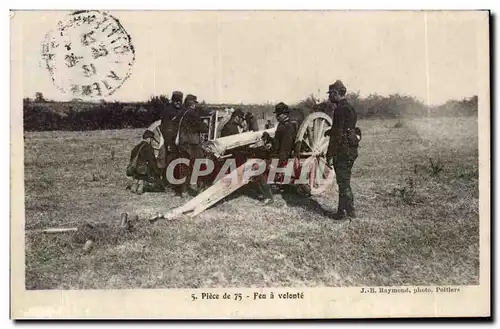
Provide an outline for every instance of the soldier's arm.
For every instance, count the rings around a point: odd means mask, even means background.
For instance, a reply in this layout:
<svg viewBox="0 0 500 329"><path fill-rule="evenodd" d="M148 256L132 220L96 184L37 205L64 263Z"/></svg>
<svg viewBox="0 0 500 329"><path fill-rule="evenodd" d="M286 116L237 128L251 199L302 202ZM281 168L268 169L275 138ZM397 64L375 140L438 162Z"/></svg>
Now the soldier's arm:
<svg viewBox="0 0 500 329"><path fill-rule="evenodd" d="M199 126L198 124L199 130L199 132L202 133L207 133L209 129L207 124L201 120L201 119L200 117Z"/></svg>
<svg viewBox="0 0 500 329"><path fill-rule="evenodd" d="M337 150L341 143L342 133L345 123L345 107L340 107L335 110L333 117L332 128L330 132L329 152L327 153L332 154Z"/></svg>
<svg viewBox="0 0 500 329"><path fill-rule="evenodd" d="M281 137L283 133L282 128L282 126L280 126L276 129L274 138L272 140L272 145L271 152L274 153L278 153L279 151Z"/></svg>

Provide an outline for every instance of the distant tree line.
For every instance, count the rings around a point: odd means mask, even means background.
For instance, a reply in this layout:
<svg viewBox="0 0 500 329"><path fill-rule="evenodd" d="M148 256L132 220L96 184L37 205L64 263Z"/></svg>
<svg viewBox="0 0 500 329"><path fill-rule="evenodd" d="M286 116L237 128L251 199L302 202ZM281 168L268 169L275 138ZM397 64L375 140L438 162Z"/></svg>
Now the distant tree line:
<svg viewBox="0 0 500 329"><path fill-rule="evenodd" d="M24 124L24 131L33 131L67 130L76 131L110 129L143 128L158 120L162 111L170 102L166 95L153 96L146 102L108 102L104 100L97 102L87 102L77 99L67 102L58 102L46 100L41 93L36 93L34 100L27 98L23 99ZM437 116L477 116L478 106L478 97L474 96L460 100L451 100L441 105L428 108L423 102L414 97L398 94L383 96L374 94L367 97L360 97L359 93L349 93L348 98L349 102L354 106L360 119L367 118L387 118ZM240 107L243 111L252 113L260 120L274 120L274 104L249 105L239 104L207 104L203 102L198 105L208 112L213 109L229 107ZM290 104L292 111L292 116L303 118L313 111L323 111L331 115L331 109L324 100L319 100L312 95L297 104Z"/></svg>
<svg viewBox="0 0 500 329"><path fill-rule="evenodd" d="M412 96L397 94L386 96L376 94L372 94L366 97L361 97L359 93L349 93L346 98L355 109L359 118L387 118L418 117L433 116L437 117L448 116L473 116L477 115L478 107L478 97L474 96L460 100L451 100L441 105L429 107L420 100ZM323 111L327 112L331 111L326 102L318 100L312 95L307 98L298 104L298 108L306 108L315 111Z"/></svg>

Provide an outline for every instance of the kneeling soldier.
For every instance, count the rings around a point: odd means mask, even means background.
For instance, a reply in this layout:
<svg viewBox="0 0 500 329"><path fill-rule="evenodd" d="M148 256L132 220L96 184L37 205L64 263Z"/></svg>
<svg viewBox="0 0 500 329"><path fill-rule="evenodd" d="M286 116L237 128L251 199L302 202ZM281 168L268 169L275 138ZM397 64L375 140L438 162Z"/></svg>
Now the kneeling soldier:
<svg viewBox="0 0 500 329"><path fill-rule="evenodd" d="M133 182L130 186L131 192L141 194L144 192L164 192L164 186L161 177L161 172L157 164L157 160L154 155L154 151L148 140L154 135L151 131L146 130L146 131L143 135L143 140L132 149L129 164L127 167L126 172L127 176L134 178Z"/></svg>

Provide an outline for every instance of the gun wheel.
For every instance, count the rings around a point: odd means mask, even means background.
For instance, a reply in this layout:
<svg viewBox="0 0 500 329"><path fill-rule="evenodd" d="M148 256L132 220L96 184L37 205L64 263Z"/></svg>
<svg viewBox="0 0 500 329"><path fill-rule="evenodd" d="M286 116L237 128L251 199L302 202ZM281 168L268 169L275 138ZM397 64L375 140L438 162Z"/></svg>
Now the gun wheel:
<svg viewBox="0 0 500 329"><path fill-rule="evenodd" d="M324 136L325 132L331 128L332 124L332 119L326 113L320 112L313 112L306 117L298 130L295 142L295 155L300 158L301 166L301 177L306 176L311 195L316 195L321 194L326 188L332 184L335 174L333 170L327 165L326 157L329 141L329 137Z"/></svg>

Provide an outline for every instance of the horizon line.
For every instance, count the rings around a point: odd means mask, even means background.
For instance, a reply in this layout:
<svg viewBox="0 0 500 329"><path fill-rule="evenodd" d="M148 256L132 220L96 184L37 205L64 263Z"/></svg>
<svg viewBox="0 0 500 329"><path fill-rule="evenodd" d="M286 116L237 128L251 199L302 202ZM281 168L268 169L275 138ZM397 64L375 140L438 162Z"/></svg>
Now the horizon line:
<svg viewBox="0 0 500 329"><path fill-rule="evenodd" d="M171 94L163 93L151 94L148 99L126 100L112 99L108 100L104 98L98 99L90 98L92 99L84 99L76 97L70 100L59 100L47 98L44 98L46 102L59 103L99 103L103 102L110 103L146 103L150 101L152 97L166 96L169 101L171 98ZM397 93L385 94L373 92L363 97L359 91L352 91L347 94L358 94L359 99L365 99L371 96L379 96L387 98L398 95L398 96L409 97L421 102L425 103L425 100L407 93ZM203 102L207 105L260 105L258 106L267 105L271 105L275 103L271 101L251 102L210 102L203 100L199 101L201 105ZM479 96L476 94L471 94L471 95L448 99L439 103L434 104L423 104L430 107L445 104L450 101L459 101L473 98ZM300 100L292 102L284 102L292 105L297 104L313 96L321 102L328 100L321 98L316 98L317 96L312 93ZM31 96L33 97L24 96L23 99L34 100L36 95Z"/></svg>

